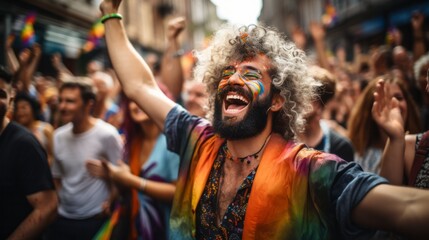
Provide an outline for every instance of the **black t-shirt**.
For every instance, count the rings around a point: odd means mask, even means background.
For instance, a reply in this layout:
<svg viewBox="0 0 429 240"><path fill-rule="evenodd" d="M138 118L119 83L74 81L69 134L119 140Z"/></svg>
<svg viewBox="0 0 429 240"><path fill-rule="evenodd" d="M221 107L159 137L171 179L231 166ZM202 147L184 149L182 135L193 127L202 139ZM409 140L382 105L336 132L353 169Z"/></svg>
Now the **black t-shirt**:
<svg viewBox="0 0 429 240"><path fill-rule="evenodd" d="M347 138L343 137L331 129L329 129L329 153L335 154L348 162L350 162L354 161L354 151L353 146L349 140ZM319 144L313 149L324 151L325 143L326 139L326 135L325 134L323 138Z"/></svg>
<svg viewBox="0 0 429 240"><path fill-rule="evenodd" d="M16 228L31 212L33 208L26 199L26 196L35 193L46 190L54 189L52 177L48 163L46 153L35 137L23 127L11 121L6 127L0 137L0 239L6 239Z"/></svg>

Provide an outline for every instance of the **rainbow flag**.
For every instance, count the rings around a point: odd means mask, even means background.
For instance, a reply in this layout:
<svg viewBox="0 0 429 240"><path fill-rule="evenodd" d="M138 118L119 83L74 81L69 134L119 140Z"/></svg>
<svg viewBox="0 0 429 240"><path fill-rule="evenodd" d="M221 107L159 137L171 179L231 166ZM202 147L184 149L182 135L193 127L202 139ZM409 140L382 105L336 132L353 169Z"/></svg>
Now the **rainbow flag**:
<svg viewBox="0 0 429 240"><path fill-rule="evenodd" d="M34 12L30 12L25 18L24 22L24 26L21 32L21 43L24 48L26 48L30 47L36 42L36 38L34 28L33 26L36 18L36 14Z"/></svg>
<svg viewBox="0 0 429 240"><path fill-rule="evenodd" d="M85 52L89 52L96 48L96 47L100 45L101 39L103 38L104 34L104 26L99 20L93 24L88 34L87 40L83 47L83 51Z"/></svg>
<svg viewBox="0 0 429 240"><path fill-rule="evenodd" d="M396 43L397 37L400 33L398 29L395 27L389 27L386 33L385 41L388 46L394 46Z"/></svg>
<svg viewBox="0 0 429 240"><path fill-rule="evenodd" d="M324 26L332 26L337 20L337 15L335 6L328 0L325 4L325 10L323 15L322 16L322 22Z"/></svg>
<svg viewBox="0 0 429 240"><path fill-rule="evenodd" d="M122 210L121 206L117 205L110 218L106 221L98 232L93 238L92 240L109 240L112 234L113 229L115 225L116 225L118 221Z"/></svg>

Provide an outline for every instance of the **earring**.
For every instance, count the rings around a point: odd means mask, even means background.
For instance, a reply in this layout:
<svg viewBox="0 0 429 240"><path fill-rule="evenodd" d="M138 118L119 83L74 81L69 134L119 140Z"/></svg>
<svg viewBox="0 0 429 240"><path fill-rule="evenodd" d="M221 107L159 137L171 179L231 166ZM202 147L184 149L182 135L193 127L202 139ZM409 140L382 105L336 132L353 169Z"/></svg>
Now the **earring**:
<svg viewBox="0 0 429 240"><path fill-rule="evenodd" d="M266 113L267 115L270 110L271 110L272 106L271 106L267 109Z"/></svg>

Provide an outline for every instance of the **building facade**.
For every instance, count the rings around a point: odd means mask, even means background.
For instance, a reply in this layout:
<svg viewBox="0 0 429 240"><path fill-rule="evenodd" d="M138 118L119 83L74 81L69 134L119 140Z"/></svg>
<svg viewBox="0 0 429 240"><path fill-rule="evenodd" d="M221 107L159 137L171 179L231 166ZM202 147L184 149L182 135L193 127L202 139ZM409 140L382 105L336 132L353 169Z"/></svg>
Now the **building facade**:
<svg viewBox="0 0 429 240"><path fill-rule="evenodd" d="M60 52L67 67L77 74L85 74L85 64L91 59L98 59L109 65L104 41L101 37L98 44L88 52L83 51L83 47L87 41L90 32L93 25L101 16L99 9L100 0L17 0L13 1L0 1L0 36L3 49L7 40L11 35L15 36L13 47L17 55L25 47L20 40L22 31L25 25L26 17L30 14L35 14L35 20L33 25L35 41L41 45L43 54L39 69L42 73L51 74L53 70L50 61L50 56L56 52ZM170 19L177 16L184 16L187 20L187 27L180 40L184 50L190 50L198 46L213 29L217 19L215 6L210 1L202 0L128 0L122 2L120 12L123 16L123 22L130 40L143 56L147 52L162 53L165 43L165 27ZM0 55L0 64L6 65L5 55Z"/></svg>

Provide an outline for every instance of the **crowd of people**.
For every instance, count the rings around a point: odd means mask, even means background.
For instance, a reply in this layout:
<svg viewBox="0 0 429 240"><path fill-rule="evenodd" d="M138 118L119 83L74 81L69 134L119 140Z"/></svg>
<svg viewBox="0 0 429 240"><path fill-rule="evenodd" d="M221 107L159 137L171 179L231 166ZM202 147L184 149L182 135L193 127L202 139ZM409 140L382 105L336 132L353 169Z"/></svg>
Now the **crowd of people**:
<svg viewBox="0 0 429 240"><path fill-rule="evenodd" d="M152 55L140 56L129 42L118 12L121 0L105 0L101 3L107 48L113 68L107 68L95 59L88 63L86 76L78 76L64 65L60 54L52 55L52 64L57 76L45 76L37 71L43 50L38 43L16 54L9 41L6 47L7 66L0 68L0 232L0 239L292 239L425 239L428 235L429 205L429 53L424 36L424 14L414 14L411 20L413 31L413 48L407 49L401 45L401 37L395 38L392 44L375 46L366 54L356 45L353 61L346 61L344 50L340 45L334 54L328 54L325 29L319 23L312 23L309 27L314 50L307 46L307 37L298 27L289 40L273 28L261 25L238 26L224 25L214 35L209 46L194 52L195 62L191 74L185 73L181 61L180 36L186 27L186 20L181 17L171 19L166 28L166 44L162 56Z"/></svg>

